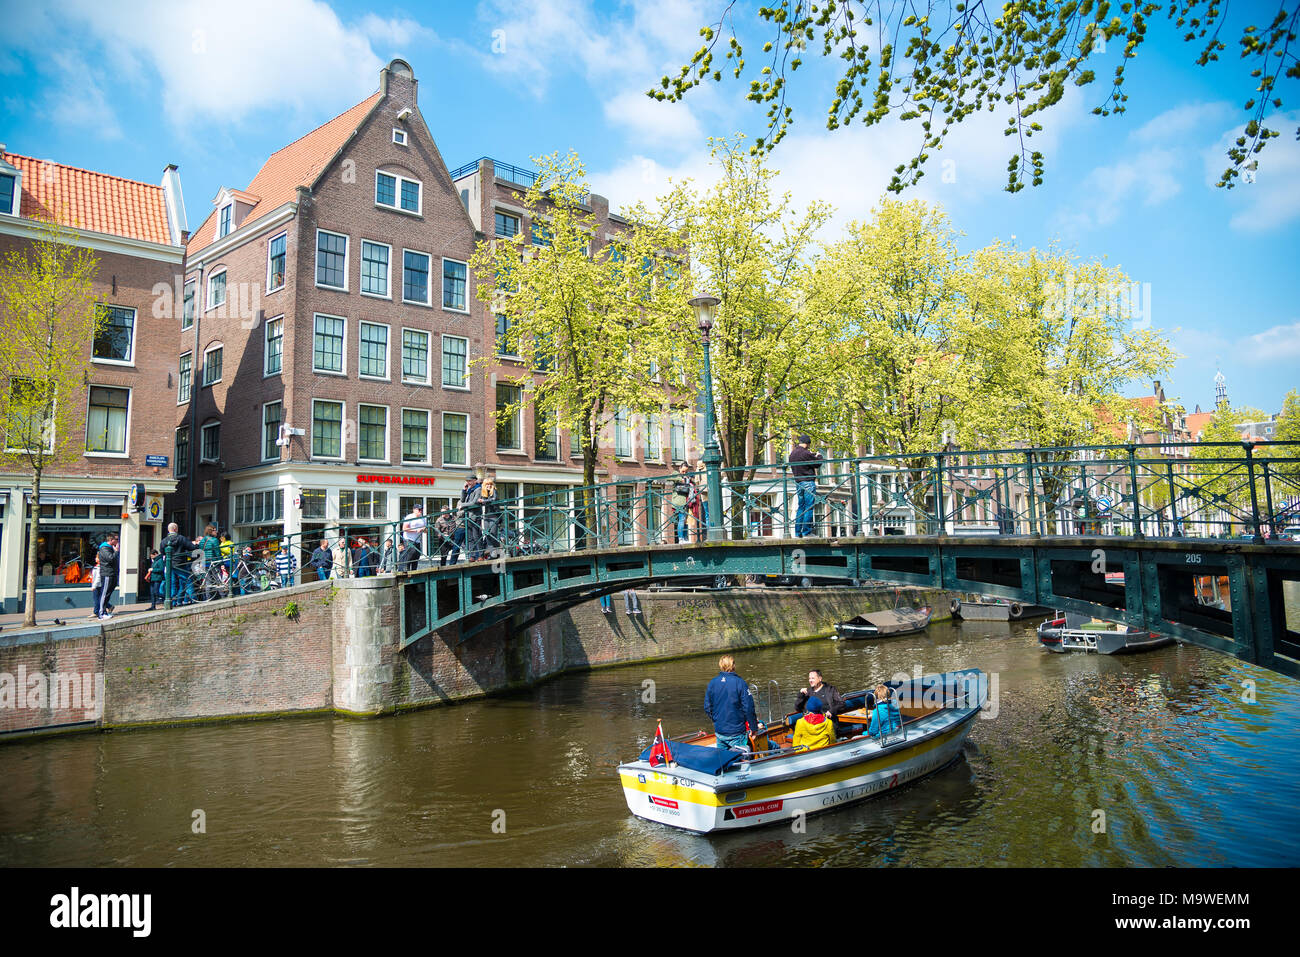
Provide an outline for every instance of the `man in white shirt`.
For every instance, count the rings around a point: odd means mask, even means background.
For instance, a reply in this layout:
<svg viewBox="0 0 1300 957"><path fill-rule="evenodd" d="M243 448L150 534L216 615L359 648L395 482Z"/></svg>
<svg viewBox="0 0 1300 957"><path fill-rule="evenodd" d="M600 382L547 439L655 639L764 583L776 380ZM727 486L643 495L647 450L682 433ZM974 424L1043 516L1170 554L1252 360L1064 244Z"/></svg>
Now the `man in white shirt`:
<svg viewBox="0 0 1300 957"><path fill-rule="evenodd" d="M425 534L426 524L422 506L417 504L409 515L404 518L402 529L402 535L404 546L398 567L398 571L408 571L414 569L421 554L421 543Z"/></svg>

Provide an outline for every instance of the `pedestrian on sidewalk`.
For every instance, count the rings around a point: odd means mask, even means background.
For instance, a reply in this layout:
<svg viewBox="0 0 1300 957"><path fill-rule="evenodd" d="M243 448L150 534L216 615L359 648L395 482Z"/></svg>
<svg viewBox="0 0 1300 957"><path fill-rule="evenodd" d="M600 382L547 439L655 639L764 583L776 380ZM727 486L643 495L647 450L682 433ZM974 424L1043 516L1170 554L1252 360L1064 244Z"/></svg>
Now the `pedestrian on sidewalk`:
<svg viewBox="0 0 1300 957"><path fill-rule="evenodd" d="M118 536L117 532L109 532L97 553L97 568L99 579L99 589L95 612L99 620L108 620L112 615L111 595L116 585L117 550Z"/></svg>

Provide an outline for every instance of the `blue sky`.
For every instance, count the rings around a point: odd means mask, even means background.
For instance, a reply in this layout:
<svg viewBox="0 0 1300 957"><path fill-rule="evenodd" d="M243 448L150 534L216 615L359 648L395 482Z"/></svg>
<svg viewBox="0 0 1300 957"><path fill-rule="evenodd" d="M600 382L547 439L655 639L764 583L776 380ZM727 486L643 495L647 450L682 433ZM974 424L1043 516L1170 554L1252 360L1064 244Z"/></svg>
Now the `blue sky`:
<svg viewBox="0 0 1300 957"><path fill-rule="evenodd" d="M393 55L409 60L420 82L420 106L450 167L487 155L525 167L543 153L578 151L596 188L618 206L666 192L670 179L710 177L706 137L763 133L763 116L735 81L698 89L681 105L658 104L641 95L665 73L674 73L701 43L697 30L726 5L720 0L659 0L646 4L588 0L507 0L403 6L319 0L193 2L189 0L138 0L129 7L80 0L43 6L6 4L8 27L0 41L0 140L12 151L156 183L168 161L179 165L192 227L202 220L221 185L245 187L270 153L376 90L378 71ZM1222 367L1233 403L1277 411L1287 390L1300 386L1300 241L1300 103L1286 102L1279 136L1264 151L1255 181L1230 191L1213 188L1252 85L1234 50L1241 22L1230 21L1224 60L1205 69L1194 64L1196 52L1161 18L1127 71L1128 113L1103 119L1089 114L1106 93L1099 80L1045 114L1037 147L1047 155L1047 183L1012 195L1002 190L1013 141L1001 136L1006 111L974 117L954 133L912 195L942 204L970 249L1000 238L1026 248L1057 243L1084 259L1103 258L1149 290L1152 326L1167 332L1183 358L1165 382L1166 393L1188 406L1212 407L1215 366ZM771 159L798 204L822 198L838 209L825 240L848 220L866 217L883 193L891 169L915 151L916 135L906 123L828 132L822 119L835 75L814 57L794 76L795 127ZM743 28L755 55L764 37Z"/></svg>

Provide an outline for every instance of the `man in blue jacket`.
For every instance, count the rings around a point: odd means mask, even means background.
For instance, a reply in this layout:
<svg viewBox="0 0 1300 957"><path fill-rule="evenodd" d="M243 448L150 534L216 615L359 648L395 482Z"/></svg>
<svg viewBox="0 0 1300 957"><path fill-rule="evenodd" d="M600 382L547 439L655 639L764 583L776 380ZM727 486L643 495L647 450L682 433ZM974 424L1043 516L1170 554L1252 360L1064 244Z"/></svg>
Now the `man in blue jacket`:
<svg viewBox="0 0 1300 957"><path fill-rule="evenodd" d="M708 683L705 699L705 711L713 722L716 734L716 746L721 749L750 750L749 734L758 732L762 727L756 717L754 704L747 682L735 673L734 657L725 654L719 661L720 673Z"/></svg>

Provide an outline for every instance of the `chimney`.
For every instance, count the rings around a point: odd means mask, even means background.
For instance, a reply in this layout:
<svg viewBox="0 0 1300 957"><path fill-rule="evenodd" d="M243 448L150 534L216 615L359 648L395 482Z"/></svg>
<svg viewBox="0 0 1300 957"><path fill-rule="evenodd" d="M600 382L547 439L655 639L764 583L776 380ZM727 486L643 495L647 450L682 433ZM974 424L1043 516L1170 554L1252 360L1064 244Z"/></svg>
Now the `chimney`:
<svg viewBox="0 0 1300 957"><path fill-rule="evenodd" d="M188 228L178 168L175 164L168 164L164 170L161 185L164 195L170 237L172 245L183 245Z"/></svg>

